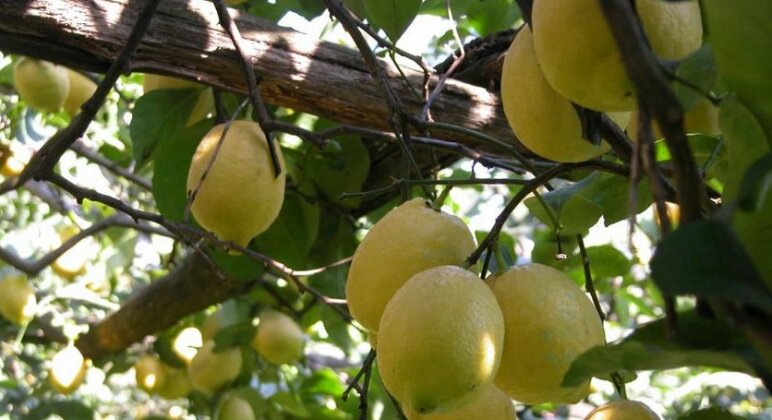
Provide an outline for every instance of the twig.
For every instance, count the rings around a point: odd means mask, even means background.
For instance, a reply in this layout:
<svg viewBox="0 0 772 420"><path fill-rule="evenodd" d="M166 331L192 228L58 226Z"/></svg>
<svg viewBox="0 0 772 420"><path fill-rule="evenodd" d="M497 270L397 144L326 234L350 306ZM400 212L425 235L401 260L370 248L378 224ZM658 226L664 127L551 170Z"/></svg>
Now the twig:
<svg viewBox="0 0 772 420"><path fill-rule="evenodd" d="M593 282L589 258L587 253L582 235L580 234L576 236L581 256L585 279L585 287L590 295L596 310L602 323L606 320L607 317L602 308Z"/></svg>
<svg viewBox="0 0 772 420"><path fill-rule="evenodd" d="M75 153L84 157L94 163L117 175L129 180L146 190L151 190L152 187L150 181L142 177L137 175L130 171L96 153L81 142L77 141L70 147Z"/></svg>

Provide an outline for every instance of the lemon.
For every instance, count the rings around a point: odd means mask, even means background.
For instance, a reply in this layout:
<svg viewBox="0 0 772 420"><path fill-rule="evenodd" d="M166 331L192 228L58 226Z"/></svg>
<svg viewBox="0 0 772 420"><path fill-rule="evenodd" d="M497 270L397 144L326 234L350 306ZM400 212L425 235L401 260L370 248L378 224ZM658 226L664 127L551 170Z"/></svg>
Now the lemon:
<svg viewBox="0 0 772 420"><path fill-rule="evenodd" d="M410 412L406 413L408 420L459 420L480 419L503 420L513 420L517 419L515 408L512 400L493 384L485 385L479 395L470 402L454 410L449 411L445 413L435 413L423 415Z"/></svg>
<svg viewBox="0 0 772 420"><path fill-rule="evenodd" d="M64 110L71 116L74 116L80 112L81 107L93 94L97 87L96 83L87 77L80 73L70 69L66 69L70 86L68 94L63 105Z"/></svg>
<svg viewBox="0 0 772 420"><path fill-rule="evenodd" d="M51 266L54 272L67 280L72 280L77 276L86 272L86 267L90 253L86 238L55 259ZM60 242L64 243L79 232L79 229L73 226L69 226L59 231Z"/></svg>
<svg viewBox="0 0 772 420"><path fill-rule="evenodd" d="M153 355L144 355L136 361L134 366L135 372L135 376L138 387L149 393L155 393L165 385L166 376L165 373L164 365L158 357Z"/></svg>
<svg viewBox="0 0 772 420"><path fill-rule="evenodd" d="M297 361L302 357L305 338L303 332L296 322L288 316L280 312L268 310L262 313L260 317L260 323L251 345L260 355L272 363L277 364L289 364Z"/></svg>
<svg viewBox="0 0 772 420"><path fill-rule="evenodd" d="M164 399L171 400L186 397L190 392L192 387L186 371L183 369L176 369L164 364L164 383L156 389L157 393Z"/></svg>
<svg viewBox="0 0 772 420"><path fill-rule="evenodd" d="M201 327L201 332L203 340L213 340L216 334L222 329L240 322L239 313L232 306L224 305L219 307L216 311L208 315Z"/></svg>
<svg viewBox="0 0 772 420"><path fill-rule="evenodd" d="M228 131L205 180L201 182L202 175L213 158L225 124L217 125L208 132L200 143L193 157L187 179L187 188L189 192L198 189L191 210L197 222L222 240L231 241L243 247L247 246L250 240L267 229L277 217L284 199L286 169L281 152L277 144L276 149L282 170L279 176L275 177L266 137L258 124L250 121L234 121Z"/></svg>
<svg viewBox="0 0 772 420"><path fill-rule="evenodd" d="M25 275L16 274L12 274L0 281L0 314L9 321L16 324L25 324L33 318L37 310L37 303L33 287Z"/></svg>
<svg viewBox="0 0 772 420"><path fill-rule="evenodd" d="M247 401L240 397L232 395L233 396L228 396L222 399L215 415L215 420L253 420L256 418L253 410L251 406Z"/></svg>
<svg viewBox="0 0 772 420"><path fill-rule="evenodd" d="M68 346L55 354L52 360L51 367L49 371L49 381L54 389L58 392L64 395L71 394L84 380L87 368L86 361L80 351L75 346Z"/></svg>
<svg viewBox="0 0 772 420"><path fill-rule="evenodd" d="M461 265L464 261L475 249L475 241L468 227L459 218L433 209L422 198L415 198L390 211L374 225L354 253L346 285L346 296L350 311L354 318L371 331L378 332L381 315L387 303L398 289L413 275L429 268L444 265Z"/></svg>
<svg viewBox="0 0 772 420"><path fill-rule="evenodd" d="M572 104L552 88L546 80L537 62L533 44L533 35L527 26L522 28L511 45L505 57L502 71L501 92L502 104L508 121L521 143L533 152L545 158L560 162L579 162L594 158L608 151L610 147L604 142L594 145L582 138L582 125L576 110ZM611 115L615 120L626 123L629 113Z"/></svg>
<svg viewBox="0 0 772 420"><path fill-rule="evenodd" d="M637 401L621 400L598 407L590 413L584 420L658 420L661 418L653 412L645 405Z"/></svg>
<svg viewBox="0 0 772 420"><path fill-rule="evenodd" d="M419 414L449 410L473 400L486 384L491 383L499 366L504 336L504 318L492 292L475 274L460 267L446 265L425 270L413 276L397 291L384 310L379 329L377 359L380 374L386 387L408 410Z"/></svg>
<svg viewBox="0 0 772 420"><path fill-rule="evenodd" d="M203 339L201 331L197 328L193 327L188 327L180 331L175 337L172 343L172 350L178 358L187 364L191 361L203 344Z"/></svg>
<svg viewBox="0 0 772 420"><path fill-rule="evenodd" d="M194 388L207 393L212 393L233 380L239 375L242 365L242 356L239 348L230 348L220 352L214 353L214 341L206 341L188 366L188 375Z"/></svg>
<svg viewBox="0 0 772 420"><path fill-rule="evenodd" d="M601 321L592 303L582 290L560 271L544 265L534 263L514 267L498 276L491 277L488 281L502 309L505 321L505 340L500 369L496 379L496 385L512 398L527 404L551 403L574 403L586 396L589 392L590 381L572 388L560 387L564 376L574 359L585 351L605 342Z"/></svg>
<svg viewBox="0 0 772 420"><path fill-rule="evenodd" d="M70 87L66 68L49 62L25 57L17 62L14 69L14 83L17 91L22 100L33 107L46 112L58 112L64 104L69 92Z"/></svg>
<svg viewBox="0 0 772 420"><path fill-rule="evenodd" d="M21 174L24 169L29 162L33 154L28 149L14 142L11 143L8 151L9 155L5 157L0 172L4 177L15 177Z"/></svg>
<svg viewBox="0 0 772 420"><path fill-rule="evenodd" d="M368 333L368 338L371 348L376 349L377 347L377 342L378 340L377 333L370 331Z"/></svg>
<svg viewBox="0 0 772 420"><path fill-rule="evenodd" d="M202 85L192 81L166 76L151 74L146 74L143 83L143 91L146 93L156 90L163 89L201 89ZM214 111L214 97L211 88L206 88L201 90L196 102L187 121L186 126L191 126L202 120L207 118L209 114Z"/></svg>
<svg viewBox="0 0 772 420"><path fill-rule="evenodd" d="M633 86L624 69L619 51L608 24L597 0L551 0L533 2L532 20L536 54L545 76L554 89L570 100L586 107L601 111L632 111L636 104ZM701 46L702 38L702 27L699 4L696 0L676 2L656 0L640 0L635 2L644 31L655 53L663 58L673 60L682 59Z"/></svg>

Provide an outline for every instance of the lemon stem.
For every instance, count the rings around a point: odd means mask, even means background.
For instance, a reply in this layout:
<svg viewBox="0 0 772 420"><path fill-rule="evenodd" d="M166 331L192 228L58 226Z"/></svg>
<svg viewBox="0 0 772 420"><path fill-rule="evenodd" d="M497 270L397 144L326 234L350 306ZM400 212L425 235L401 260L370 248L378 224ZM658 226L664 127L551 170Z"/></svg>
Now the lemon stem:
<svg viewBox="0 0 772 420"><path fill-rule="evenodd" d="M454 185L450 184L452 185L447 185L440 194L434 201L432 204L433 209L440 209L444 203Z"/></svg>

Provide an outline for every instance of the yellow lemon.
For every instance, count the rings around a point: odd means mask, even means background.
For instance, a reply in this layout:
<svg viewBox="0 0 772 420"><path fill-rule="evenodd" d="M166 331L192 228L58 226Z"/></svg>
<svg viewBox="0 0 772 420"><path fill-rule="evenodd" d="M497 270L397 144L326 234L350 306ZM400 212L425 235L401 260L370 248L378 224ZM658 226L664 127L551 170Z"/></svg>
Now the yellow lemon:
<svg viewBox="0 0 772 420"><path fill-rule="evenodd" d="M597 0L551 0L534 2L532 14L535 48L539 63L550 85L568 99L583 106L600 111L632 111L636 104L634 90L621 61L621 56L608 24ZM637 0L635 5L645 33L655 53L663 58L673 60L682 59L700 47L702 42L702 27L699 4L696 0L676 2L656 0Z"/></svg>
<svg viewBox="0 0 772 420"><path fill-rule="evenodd" d="M136 361L134 366L135 372L135 376L138 387L149 393L155 393L165 385L166 376L165 373L164 365L158 357L153 355L145 355Z"/></svg>
<svg viewBox="0 0 772 420"><path fill-rule="evenodd" d="M144 94L159 89L201 89L203 85L192 81L173 77L151 74L144 75L143 88ZM204 88L200 93L188 119L186 126L191 126L200 121L208 117L210 113L214 112L214 97L211 88Z"/></svg>
<svg viewBox="0 0 772 420"><path fill-rule="evenodd" d="M86 267L90 253L87 238L82 240L57 258L51 265L52 270L66 280L72 280L77 276L86 272ZM72 226L68 226L58 233L62 244L79 232L78 228Z"/></svg>
<svg viewBox="0 0 772 420"><path fill-rule="evenodd" d="M251 406L247 401L240 397L233 395L232 396L228 396L222 399L215 415L215 420L255 420L255 415Z"/></svg>
<svg viewBox="0 0 772 420"><path fill-rule="evenodd" d="M527 26L522 28L511 45L505 57L502 71L501 90L501 98L507 120L520 141L533 152L545 158L560 162L576 162L585 161L596 157L611 149L605 142L595 145L582 138L582 126L575 107L566 99L549 85L537 63L531 30ZM626 124L629 113L609 115L617 122Z"/></svg>
<svg viewBox="0 0 772 420"><path fill-rule="evenodd" d="M20 175L32 157L32 152L24 146L17 145L17 143L13 141L7 149L3 148L2 150L9 155L3 156L4 160L0 169L1 174L6 177L14 177Z"/></svg>
<svg viewBox="0 0 772 420"><path fill-rule="evenodd" d="M201 331L197 328L193 327L189 327L180 331L175 337L172 343L172 349L176 356L187 364L191 361L203 344L203 339Z"/></svg>
<svg viewBox="0 0 772 420"><path fill-rule="evenodd" d="M230 348L220 352L214 352L214 341L206 341L188 366L188 375L194 388L207 393L213 393L236 378L239 374L242 366L242 356L239 348Z"/></svg>
<svg viewBox="0 0 772 420"><path fill-rule="evenodd" d="M75 346L69 346L56 353L52 360L51 367L49 371L49 380L53 388L58 392L64 395L72 393L84 380L87 368L86 361L80 351Z"/></svg>
<svg viewBox="0 0 772 420"><path fill-rule="evenodd" d="M502 420L517 420L517 416L514 405L512 400L493 384L489 384L484 386L480 394L470 402L456 409L443 413L435 413L423 415L410 412L406 413L408 420L462 420L479 419Z"/></svg>
<svg viewBox="0 0 772 420"><path fill-rule="evenodd" d="M565 374L575 358L590 348L605 343L604 333L600 319L591 301L578 286L559 270L543 265L534 263L514 267L500 275L491 277L488 282L502 309L505 321L505 340L500 369L496 379L496 385L512 398L527 404L552 403L574 403L586 396L589 392L590 381L576 387L566 388L561 386Z"/></svg>
<svg viewBox="0 0 772 420"><path fill-rule="evenodd" d="M14 83L17 91L22 100L33 107L45 112L58 112L64 104L69 92L70 87L66 68L46 61L24 57L17 62L14 69Z"/></svg>
<svg viewBox="0 0 772 420"><path fill-rule="evenodd" d="M251 343L253 349L270 362L276 364L289 364L297 361L302 357L305 338L303 332L296 322L288 316L280 312L268 310L263 312L260 317L260 323L254 338Z"/></svg>
<svg viewBox="0 0 772 420"><path fill-rule="evenodd" d="M0 283L0 314L9 321L16 324L25 324L33 318L37 310L37 304L33 286L29 281L25 275L20 275L14 274L6 277Z"/></svg>
<svg viewBox="0 0 772 420"><path fill-rule="evenodd" d="M80 73L70 69L66 69L69 81L69 93L67 96L63 105L64 110L71 116L74 116L80 112L81 107L93 94L97 87L96 83L87 77Z"/></svg>
<svg viewBox="0 0 772 420"><path fill-rule="evenodd" d="M457 217L432 209L427 202L420 198L414 198L389 212L375 224L355 251L350 268L346 285L346 296L350 311L354 318L371 331L378 332L381 316L387 303L398 289L413 275L429 268L444 265L461 265L464 261L475 249L475 241L468 227Z"/></svg>
<svg viewBox="0 0 772 420"><path fill-rule="evenodd" d="M504 321L501 311L491 290L473 273L459 267L446 265L425 270L413 276L396 293L386 306L379 326L377 359L379 371L386 388L410 411L421 414L437 411L446 411L472 401L485 385L491 383L499 366L504 336Z"/></svg>
<svg viewBox="0 0 772 420"><path fill-rule="evenodd" d="M169 400L186 397L190 392L192 387L189 379L186 370L173 368L167 365L164 365L164 383L156 389L157 393L163 398Z"/></svg>
<svg viewBox="0 0 772 420"><path fill-rule="evenodd" d="M250 240L267 229L278 216L284 198L286 170L280 148L276 143L276 149L282 170L279 176L275 177L266 137L258 124L250 121L233 121L215 157L215 151L226 124L217 125L208 132L200 143L192 160L187 180L188 192L198 190L191 209L196 221L219 238L246 247ZM201 183L202 175L214 158L205 180Z"/></svg>
<svg viewBox="0 0 772 420"><path fill-rule="evenodd" d="M652 411L645 405L637 401L621 400L598 407L590 413L584 420L660 420L660 417Z"/></svg>

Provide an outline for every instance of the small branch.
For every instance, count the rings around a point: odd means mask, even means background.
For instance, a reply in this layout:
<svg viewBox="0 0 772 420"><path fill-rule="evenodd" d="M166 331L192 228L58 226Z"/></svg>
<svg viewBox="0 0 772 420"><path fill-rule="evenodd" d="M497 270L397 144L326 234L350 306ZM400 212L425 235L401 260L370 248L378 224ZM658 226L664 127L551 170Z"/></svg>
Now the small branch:
<svg viewBox="0 0 772 420"><path fill-rule="evenodd" d="M81 142L74 142L70 148L72 150L77 154L102 167L116 175L120 176L129 180L146 190L151 190L152 186L149 180L135 174L131 171L124 168L116 163L105 158L89 148Z"/></svg>
<svg viewBox="0 0 772 420"><path fill-rule="evenodd" d="M602 323L607 319L607 317L602 308L593 282L589 258L587 253L582 235L578 235L576 236L581 256L585 279L585 288L590 295L596 310Z"/></svg>

